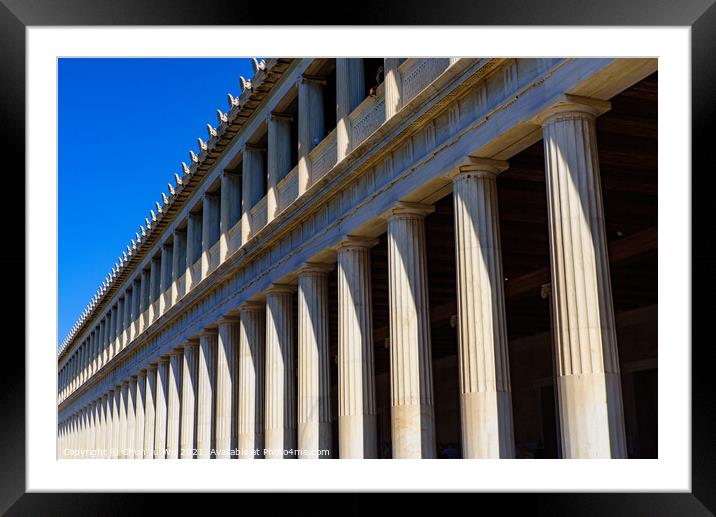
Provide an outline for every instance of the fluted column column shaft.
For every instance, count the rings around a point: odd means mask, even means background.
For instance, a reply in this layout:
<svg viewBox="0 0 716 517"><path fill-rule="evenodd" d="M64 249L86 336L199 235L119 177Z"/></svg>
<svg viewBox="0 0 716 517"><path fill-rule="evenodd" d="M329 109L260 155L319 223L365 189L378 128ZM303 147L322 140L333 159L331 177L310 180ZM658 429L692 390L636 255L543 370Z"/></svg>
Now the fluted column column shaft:
<svg viewBox="0 0 716 517"><path fill-rule="evenodd" d="M267 176L267 222L271 221L276 215L278 210L278 199L277 184L291 169L291 124L292 118L288 116L276 113L272 113L268 118Z"/></svg>
<svg viewBox="0 0 716 517"><path fill-rule="evenodd" d="M301 452L300 459L330 458L332 453L332 435L330 397L330 383L327 272L333 267L325 264L309 264L299 269L298 297L298 448Z"/></svg>
<svg viewBox="0 0 716 517"><path fill-rule="evenodd" d="M140 318L141 314L140 310L141 288L141 282L140 278L136 278L133 282L131 319L132 323L132 340L140 333Z"/></svg>
<svg viewBox="0 0 716 517"><path fill-rule="evenodd" d="M179 279L185 274L187 265L186 256L187 233L185 229L176 229L173 235L172 270L172 295L171 293L172 304L175 303L185 294L187 281L185 276L184 282L184 286L179 286Z"/></svg>
<svg viewBox="0 0 716 517"><path fill-rule="evenodd" d="M155 407L156 395L157 364L154 364L149 366L146 372L146 380L144 414L144 459L154 459L155 439L156 411Z"/></svg>
<svg viewBox="0 0 716 517"><path fill-rule="evenodd" d="M155 418L155 441L154 446L155 452L154 459L164 459L166 455L167 408L168 390L168 361L165 357L158 361L156 376Z"/></svg>
<svg viewBox="0 0 716 517"><path fill-rule="evenodd" d="M239 174L225 170L221 177L220 224L221 231L220 236L220 260L223 262L229 253L229 232L233 226L241 217L241 187Z"/></svg>
<svg viewBox="0 0 716 517"><path fill-rule="evenodd" d="M136 379L133 377L123 385L127 387L127 397L126 401L127 421L126 440L127 458L132 460L135 456L136 421L136 400L137 396L136 383Z"/></svg>
<svg viewBox="0 0 716 517"><path fill-rule="evenodd" d="M128 459L127 448L128 420L128 416L127 412L128 408L127 404L128 390L128 383L126 382L119 386L118 386L116 391L119 395L119 420L120 424L119 433L119 458L124 459Z"/></svg>
<svg viewBox="0 0 716 517"><path fill-rule="evenodd" d="M238 446L238 352L240 336L239 318L225 318L219 321L218 330L217 362L216 377L216 458L227 459L232 457Z"/></svg>
<svg viewBox="0 0 716 517"><path fill-rule="evenodd" d="M246 242L254 230L251 214L251 210L262 198L264 194L266 183L266 178L264 172L265 148L249 144L245 144L243 152L242 199L242 222L241 226L242 236L242 244Z"/></svg>
<svg viewBox="0 0 716 517"><path fill-rule="evenodd" d="M308 156L310 152L325 136L325 130L323 100L324 80L302 76L298 82L298 165L297 174L299 196L308 189L311 182L311 164Z"/></svg>
<svg viewBox="0 0 716 517"><path fill-rule="evenodd" d="M159 286L160 266L155 258L152 258L150 262L149 279L149 297L148 301L149 315L149 322L154 322L158 316L157 309L158 304L156 302L159 296L160 289Z"/></svg>
<svg viewBox="0 0 716 517"><path fill-rule="evenodd" d="M256 457L263 457L264 438L264 349L266 332L265 327L266 308L260 303L246 303L240 307L240 339L239 362L239 390L238 445L241 459L252 459Z"/></svg>
<svg viewBox="0 0 716 517"><path fill-rule="evenodd" d="M557 391L559 400L563 454L567 458L626 458L626 446L619 365L600 178L594 115L609 108L607 103L588 100L586 104L568 103L554 109L542 120L544 140L551 261L554 323L557 364Z"/></svg>
<svg viewBox="0 0 716 517"><path fill-rule="evenodd" d="M397 113L401 108L402 90L402 78L399 71L400 58L384 58L384 92L386 121Z"/></svg>
<svg viewBox="0 0 716 517"><path fill-rule="evenodd" d="M172 352L169 359L168 384L167 423L166 439L167 459L179 459L180 445L181 407L182 381L183 353L181 348Z"/></svg>
<svg viewBox="0 0 716 517"><path fill-rule="evenodd" d="M433 209L424 205L400 203L388 214L389 295L391 407L393 457L398 458L434 458L436 453L434 416L432 367L424 216Z"/></svg>
<svg viewBox="0 0 716 517"><path fill-rule="evenodd" d="M462 446L464 458L514 458L514 444L511 395L502 265L501 257L496 175L507 167L507 163L484 160L479 164L464 167L453 177L453 191L455 222L457 280L460 395Z"/></svg>
<svg viewBox="0 0 716 517"><path fill-rule="evenodd" d="M112 392L111 406L112 414L112 448L111 459L119 459L122 451L121 449L122 421L120 412L121 404L121 387L116 387Z"/></svg>
<svg viewBox="0 0 716 517"><path fill-rule="evenodd" d="M106 458L112 458L114 454L112 450L114 446L113 441L113 420L111 408L113 399L113 393L109 392L108 394L104 395L102 399L104 420L105 420L105 429L104 433L105 439L105 449L103 457Z"/></svg>
<svg viewBox="0 0 716 517"><path fill-rule="evenodd" d="M201 280L200 273L194 270L193 266L201 256L203 230L202 214L196 213L190 213L188 217L187 230L186 261L186 268L187 272L186 283L186 290L188 291Z"/></svg>
<svg viewBox="0 0 716 517"><path fill-rule="evenodd" d="M135 419L134 459L142 459L144 455L145 413L146 393L146 371L142 370L137 376L135 381L136 387L135 412L136 410Z"/></svg>
<svg viewBox="0 0 716 517"><path fill-rule="evenodd" d="M338 356L339 458L377 458L377 436L373 336L370 254L370 246L377 244L376 240L360 238L349 238L342 242L337 253L338 275Z"/></svg>
<svg viewBox="0 0 716 517"><path fill-rule="evenodd" d="M351 126L349 118L350 113L358 106L365 97L363 60L359 58L336 58L336 93L337 115L336 143L337 149L337 162L341 161L351 150Z"/></svg>
<svg viewBox="0 0 716 517"><path fill-rule="evenodd" d="M160 273L160 314L163 314L167 308L171 306L171 293L170 288L172 284L172 264L173 246L166 243L161 246Z"/></svg>
<svg viewBox="0 0 716 517"><path fill-rule="evenodd" d="M140 278L140 313L143 319L143 328L146 328L149 323L149 314L147 311L149 307L150 291L150 270L142 270Z"/></svg>
<svg viewBox="0 0 716 517"><path fill-rule="evenodd" d="M201 261L202 279L207 275L211 261L210 256L210 248L219 240L220 224L219 196L215 192L209 193L204 194L203 202L202 223L202 248Z"/></svg>
<svg viewBox="0 0 716 517"><path fill-rule="evenodd" d="M193 340L185 344L183 351L182 389L181 410L181 442L180 457L183 459L191 459L195 456L196 442L197 404L198 370L198 343Z"/></svg>
<svg viewBox="0 0 716 517"><path fill-rule="evenodd" d="M215 449L216 423L215 417L216 413L216 363L218 339L216 331L206 331L200 335L199 348L197 406L197 459L206 459L211 457L212 449Z"/></svg>
<svg viewBox="0 0 716 517"><path fill-rule="evenodd" d="M296 448L296 428L295 389L296 377L294 357L293 291L292 286L273 286L266 294L266 380L265 395L266 399L265 420L265 442L267 459L279 459L284 457L284 451Z"/></svg>

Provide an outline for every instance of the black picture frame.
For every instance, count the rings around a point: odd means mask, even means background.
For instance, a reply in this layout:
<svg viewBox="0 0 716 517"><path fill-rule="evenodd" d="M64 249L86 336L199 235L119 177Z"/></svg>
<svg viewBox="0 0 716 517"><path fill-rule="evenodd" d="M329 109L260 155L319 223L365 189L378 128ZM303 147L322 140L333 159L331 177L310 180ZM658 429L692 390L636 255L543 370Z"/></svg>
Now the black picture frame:
<svg viewBox="0 0 716 517"><path fill-rule="evenodd" d="M547 494L523 494L483 495L479 497L500 497L501 514L507 514L519 507L541 515L711 515L716 513L716 439L713 365L716 354L704 328L716 309L713 295L716 276L716 255L709 243L713 219L706 197L712 197L714 162L708 155L713 145L709 130L716 116L716 5L713 0L650 1L643 0L539 1L495 0L467 3L454 0L431 1L415 0L409 4L357 1L353 14L330 3L324 8L314 2L309 10L300 2L282 4L280 9L270 9L260 2L175 0L148 1L130 0L0 0L0 108L4 145L2 176L5 193L6 246L0 247L0 267L7 304L4 311L3 370L0 379L0 511L9 515L80 514L106 515L131 514L147 506L135 499L155 496L123 494L26 493L25 354L23 347L49 347L53 344L26 343L22 321L26 321L25 288L25 278L33 273L26 268L25 243L25 200L34 193L25 190L25 27L43 25L200 25L295 24L299 19L309 24L394 25L412 24L443 25L638 25L691 26L692 122L692 176L680 171L691 182L692 194L692 300L683 300L692 307L692 489L691 493ZM162 503L166 512L185 504L183 496L177 495ZM375 507L346 501L340 503L359 511ZM318 11L337 14L331 20L315 18ZM659 345L687 347L688 343L663 343ZM24 275L7 274L9 268ZM291 501L297 508L304 503Z"/></svg>

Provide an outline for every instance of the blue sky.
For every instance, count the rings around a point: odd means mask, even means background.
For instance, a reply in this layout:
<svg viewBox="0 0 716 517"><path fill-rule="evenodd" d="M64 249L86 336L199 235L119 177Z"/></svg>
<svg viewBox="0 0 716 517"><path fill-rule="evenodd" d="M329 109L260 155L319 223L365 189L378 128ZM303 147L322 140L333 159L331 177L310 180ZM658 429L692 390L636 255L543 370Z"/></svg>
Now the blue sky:
<svg viewBox="0 0 716 517"><path fill-rule="evenodd" d="M188 161L188 149L197 150L197 138L207 139L206 123L217 126L216 108L228 111L227 93L240 94L240 75L249 78L253 75L250 59L146 59L63 59L58 63L58 164L58 346L127 244L173 179L175 172L181 173L181 161Z"/></svg>

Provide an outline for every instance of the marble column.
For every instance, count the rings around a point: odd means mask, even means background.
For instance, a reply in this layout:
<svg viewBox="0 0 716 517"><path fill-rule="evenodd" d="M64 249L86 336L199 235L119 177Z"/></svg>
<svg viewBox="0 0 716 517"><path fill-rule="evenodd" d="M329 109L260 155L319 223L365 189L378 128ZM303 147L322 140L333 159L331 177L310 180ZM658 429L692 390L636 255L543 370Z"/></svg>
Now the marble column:
<svg viewBox="0 0 716 517"><path fill-rule="evenodd" d="M241 218L241 177L238 173L224 170L221 179L220 220L220 262L224 262L230 251L229 246L230 244L229 233L231 229Z"/></svg>
<svg viewBox="0 0 716 517"><path fill-rule="evenodd" d="M131 317L132 323L132 339L136 338L142 330L140 324L141 313L140 309L141 289L141 279L138 277L133 280L132 311Z"/></svg>
<svg viewBox="0 0 716 517"><path fill-rule="evenodd" d="M187 255L187 264L186 291L188 291L201 281L201 271L195 271L193 266L201 257L203 226L202 217L202 213L190 213L188 217L187 234L187 246L186 251Z"/></svg>
<svg viewBox="0 0 716 517"><path fill-rule="evenodd" d="M626 445L619 365L600 178L595 126L595 117L610 108L607 102L566 96L564 100L541 117L544 140L553 299L554 339L558 360L557 392L559 397L563 454L567 458L626 458Z"/></svg>
<svg viewBox="0 0 716 517"><path fill-rule="evenodd" d="M150 270L145 270L141 271L140 284L140 312L142 319L142 328L145 329L150 323L148 310L150 302Z"/></svg>
<svg viewBox="0 0 716 517"><path fill-rule="evenodd" d="M152 323L158 318L160 314L158 311L159 307L158 301L160 294L160 259L153 257L150 263L150 275L149 312L149 322Z"/></svg>
<svg viewBox="0 0 716 517"><path fill-rule="evenodd" d="M196 441L197 406L198 368L198 341L191 340L186 343L183 348L182 394L181 405L181 440L180 457L183 459L191 459L195 457Z"/></svg>
<svg viewBox="0 0 716 517"><path fill-rule="evenodd" d="M337 163L351 152L351 124L349 118L350 113L360 104L365 97L365 90L363 60L359 58L336 58L336 88L337 120L336 138L337 152Z"/></svg>
<svg viewBox="0 0 716 517"><path fill-rule="evenodd" d="M263 457L264 441L264 372L265 320L266 309L263 303L247 302L240 306L240 334L239 357L238 432L239 459L251 459Z"/></svg>
<svg viewBox="0 0 716 517"><path fill-rule="evenodd" d="M326 81L318 78L303 76L298 80L298 164L297 174L299 196L309 188L311 181L311 164L308 156L310 152L325 136L325 130L323 100L323 91Z"/></svg>
<svg viewBox="0 0 716 517"><path fill-rule="evenodd" d="M203 198L202 225L202 245L201 264L202 278L205 278L208 273L212 261L210 249L219 240L220 222L220 218L219 195L215 192L206 192Z"/></svg>
<svg viewBox="0 0 716 517"><path fill-rule="evenodd" d="M124 348L126 342L125 327L124 325L125 321L125 297L123 296L118 300L117 309L117 317L116 330L117 342L116 351L115 355Z"/></svg>
<svg viewBox="0 0 716 517"><path fill-rule="evenodd" d="M117 386L114 390L110 392L112 395L111 403L112 423L112 448L111 459L117 459L121 457L122 449L121 436L122 438L122 419L120 411L121 411L121 387Z"/></svg>
<svg viewBox="0 0 716 517"><path fill-rule="evenodd" d="M271 113L268 118L267 179L267 222L271 221L278 213L278 200L277 183L291 171L291 123L294 119L287 115L279 113Z"/></svg>
<svg viewBox="0 0 716 517"><path fill-rule="evenodd" d="M514 443L505 306L500 239L496 176L509 166L506 162L473 158L473 164L462 167L452 174L455 224L458 314L458 355L460 386L461 429L463 458L514 458Z"/></svg>
<svg viewBox="0 0 716 517"><path fill-rule="evenodd" d="M119 459L128 459L127 448L127 442L128 424L127 411L128 383L125 382L116 388L116 392L119 396L118 404L119 412Z"/></svg>
<svg viewBox="0 0 716 517"><path fill-rule="evenodd" d="M177 348L170 353L169 360L168 383L167 434L166 435L167 459L179 459L180 443L181 409L182 378L183 358L183 348Z"/></svg>
<svg viewBox="0 0 716 517"><path fill-rule="evenodd" d="M212 457L212 451L215 447L216 425L215 417L216 413L216 362L218 338L216 330L208 329L199 334L199 351L197 385L197 424L196 431L197 459L207 459Z"/></svg>
<svg viewBox="0 0 716 517"><path fill-rule="evenodd" d="M339 458L377 458L377 433L374 364L370 250L379 241L361 237L349 237L340 243L337 251L338 277L338 398Z"/></svg>
<svg viewBox="0 0 716 517"><path fill-rule="evenodd" d="M114 304L110 310L110 314L109 345L109 353L108 360L111 360L116 354L117 350L116 346L117 326L117 304Z"/></svg>
<svg viewBox="0 0 716 517"><path fill-rule="evenodd" d="M298 270L298 418L297 441L300 452L299 459L331 458L332 451L332 434L330 396L330 377L328 294L327 273L334 268L331 264L307 263Z"/></svg>
<svg viewBox="0 0 716 517"><path fill-rule="evenodd" d="M168 358L163 357L158 360L156 375L155 415L155 435L154 448L155 450L154 459L166 459L166 453L167 412L168 386Z"/></svg>
<svg viewBox="0 0 716 517"><path fill-rule="evenodd" d="M235 458L235 452L238 446L238 406L238 353L240 334L239 317L224 317L218 321L218 335L216 381L216 459L223 459Z"/></svg>
<svg viewBox="0 0 716 517"><path fill-rule="evenodd" d="M147 368L146 375L146 380L144 412L144 459L154 459L155 439L156 409L155 410L156 391L157 364L152 364Z"/></svg>
<svg viewBox="0 0 716 517"><path fill-rule="evenodd" d="M385 119L387 120L397 113L401 109L402 87L402 78L399 70L400 58L384 58L384 88L385 110Z"/></svg>
<svg viewBox="0 0 716 517"><path fill-rule="evenodd" d="M172 256L172 273L171 286L172 284L171 301L172 304L176 303L186 292L186 275L184 278L184 282L180 284L179 279L186 273L186 264L187 235L185 229L177 229L174 231L173 242L174 242Z"/></svg>
<svg viewBox="0 0 716 517"><path fill-rule="evenodd" d="M400 202L390 210L388 216L389 293L390 361L392 436L393 458L434 458L436 453L429 309L427 282L426 245L424 217L435 209L431 206Z"/></svg>
<svg viewBox="0 0 716 517"><path fill-rule="evenodd" d="M124 383L123 390L125 385L127 390L126 405L127 418L126 435L126 447L127 453L126 457L132 460L135 456L136 419L136 402L137 394L136 377L131 377L128 382Z"/></svg>
<svg viewBox="0 0 716 517"><path fill-rule="evenodd" d="M161 248L160 271L160 285L159 289L160 293L159 314L163 314L171 305L171 293L170 289L172 284L172 265L173 245L169 244L165 242Z"/></svg>
<svg viewBox="0 0 716 517"><path fill-rule="evenodd" d="M129 344L132 338L131 331L131 325L132 319L131 315L132 303L132 294L131 290L126 290L125 293L124 314L123 317L123 348L126 348Z"/></svg>
<svg viewBox="0 0 716 517"><path fill-rule="evenodd" d="M110 392L102 397L103 412L105 424L104 436L105 440L105 450L103 456L105 458L113 458L113 450L114 445L113 443L112 414L111 408L113 399L113 393Z"/></svg>
<svg viewBox="0 0 716 517"><path fill-rule="evenodd" d="M264 174L265 147L249 144L245 144L243 151L242 200L242 222L241 226L242 236L242 245L246 242L254 230L251 214L251 210L262 198L266 189L266 178Z"/></svg>
<svg viewBox="0 0 716 517"><path fill-rule="evenodd" d="M135 407L136 411L135 420L134 459L142 459L144 456L145 407L146 399L146 370L141 370L137 376L135 381L136 385L136 396Z"/></svg>
<svg viewBox="0 0 716 517"><path fill-rule="evenodd" d="M274 284L266 293L266 349L265 398L266 402L265 423L265 443L267 459L278 459L296 456L284 455L284 451L296 449L296 406L295 391L296 375L294 361L293 287L288 285Z"/></svg>

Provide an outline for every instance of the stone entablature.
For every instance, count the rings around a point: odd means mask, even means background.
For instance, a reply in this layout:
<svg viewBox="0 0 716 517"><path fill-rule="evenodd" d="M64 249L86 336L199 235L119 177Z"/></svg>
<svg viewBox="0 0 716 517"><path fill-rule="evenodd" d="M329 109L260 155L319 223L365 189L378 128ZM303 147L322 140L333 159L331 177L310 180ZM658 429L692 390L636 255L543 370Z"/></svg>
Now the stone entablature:
<svg viewBox="0 0 716 517"><path fill-rule="evenodd" d="M140 333L85 385L60 405L61 415L69 414L133 375L225 314L264 290L270 285L292 276L302 263L334 246L347 234L371 234L365 227L398 200L407 198L417 202L429 202L450 183L443 176L445 171L470 162L469 155L505 159L534 142L540 129L535 117L560 101L565 91L592 96L596 91L607 97L608 90L619 91L620 84L602 82L613 71L619 71L622 77L642 73L646 65L635 60L597 59L589 60L497 59L491 60L463 59L443 72L402 106L400 111L354 147L346 158L328 170L293 202L280 208L281 212L178 301ZM228 157L226 152L207 177L219 171ZM418 68L414 62L406 62L401 67ZM369 111L359 106L356 111Z"/></svg>

